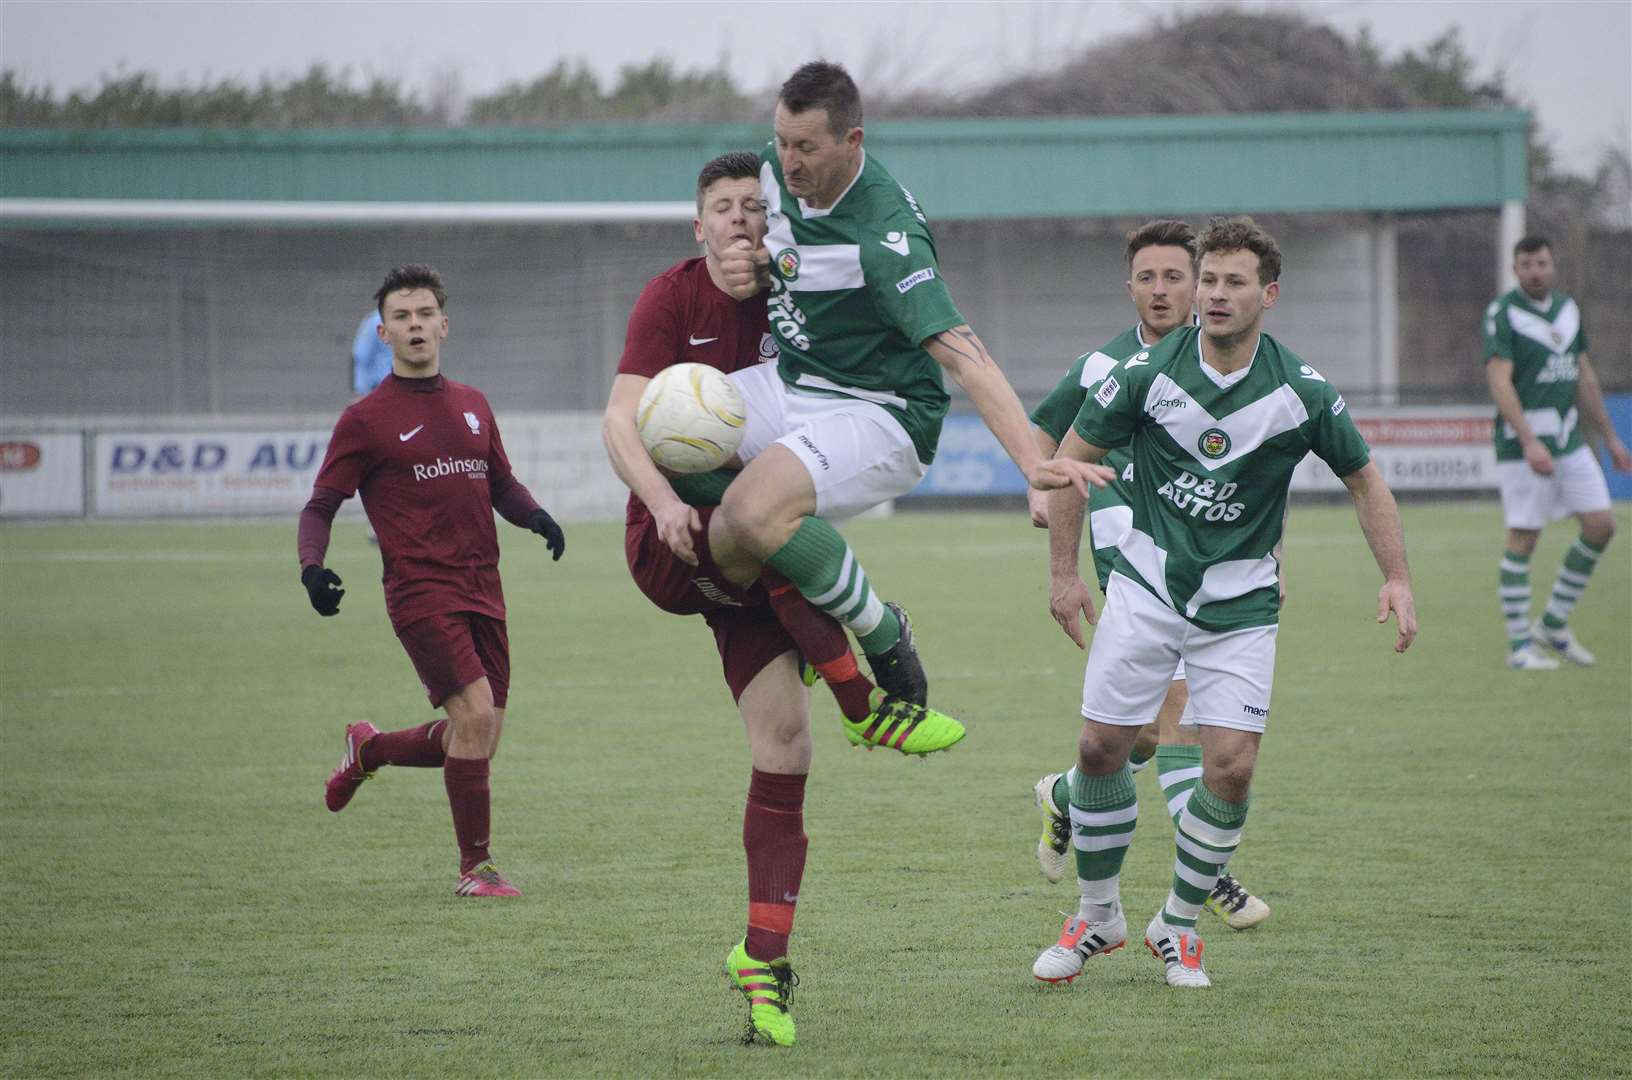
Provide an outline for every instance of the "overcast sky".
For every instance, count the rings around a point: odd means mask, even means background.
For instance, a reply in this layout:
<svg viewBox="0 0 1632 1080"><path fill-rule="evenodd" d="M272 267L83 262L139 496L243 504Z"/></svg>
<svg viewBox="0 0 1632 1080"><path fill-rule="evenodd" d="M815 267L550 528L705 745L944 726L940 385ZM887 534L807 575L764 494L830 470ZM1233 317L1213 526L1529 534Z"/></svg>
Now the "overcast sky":
<svg viewBox="0 0 1632 1080"><path fill-rule="evenodd" d="M167 82L299 73L315 60L362 73L393 76L414 87L455 71L467 96L485 94L509 82L530 80L560 59L582 59L605 79L615 78L619 66L665 56L683 70L727 62L745 88L772 87L798 63L820 55L846 63L863 86L980 85L1006 75L1043 68L1080 49L1191 5L1151 0L854 3L531 2L232 0L0 0L0 65L61 91L94 86L101 74L120 69L154 71ZM1566 167L1590 171L1604 146L1627 146L1632 107L1632 0L1401 2L1390 0L1254 0L1253 8L1296 6L1348 33L1367 25L1388 54L1425 43L1454 24L1484 76L1501 71L1516 94L1533 106Z"/></svg>

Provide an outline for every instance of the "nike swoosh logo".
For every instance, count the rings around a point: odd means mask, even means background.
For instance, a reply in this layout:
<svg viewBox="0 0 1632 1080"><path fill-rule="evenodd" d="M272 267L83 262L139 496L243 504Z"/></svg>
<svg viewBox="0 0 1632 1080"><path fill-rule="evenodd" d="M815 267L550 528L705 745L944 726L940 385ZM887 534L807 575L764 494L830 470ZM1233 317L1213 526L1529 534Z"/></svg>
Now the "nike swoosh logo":
<svg viewBox="0 0 1632 1080"><path fill-rule="evenodd" d="M699 338L691 335L688 339L690 345L695 346L701 345L717 341L718 337Z"/></svg>
<svg viewBox="0 0 1632 1080"><path fill-rule="evenodd" d="M399 440L405 442L414 437L426 425L422 424L407 432L399 434Z"/></svg>

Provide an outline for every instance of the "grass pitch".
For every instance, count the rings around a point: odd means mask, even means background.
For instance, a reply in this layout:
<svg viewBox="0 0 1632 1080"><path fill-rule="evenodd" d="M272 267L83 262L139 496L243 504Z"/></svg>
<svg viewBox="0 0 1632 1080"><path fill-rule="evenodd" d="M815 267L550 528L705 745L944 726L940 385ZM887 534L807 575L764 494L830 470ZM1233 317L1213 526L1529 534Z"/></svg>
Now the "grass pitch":
<svg viewBox="0 0 1632 1080"><path fill-rule="evenodd" d="M374 553L355 518L340 522L330 560L348 587L341 617L320 621L297 584L292 523L32 526L0 529L0 717L3 727L0 1074L8 1076L819 1075L1608 1076L1631 1068L1632 702L1632 515L1594 578L1573 624L1600 664L1551 674L1509 674L1494 587L1502 534L1493 502L1405 507L1423 635L1404 658L1374 621L1377 574L1348 507L1295 507L1275 698L1244 841L1231 869L1275 909L1265 927L1238 935L1203 915L1211 992L1169 991L1137 937L1169 883L1172 846L1152 770L1138 777L1143 817L1123 874L1131 947L1095 961L1071 988L1035 984L1028 968L1076 900L1071 881L1050 887L1035 871L1032 781L1072 761L1083 659L1046 614L1046 540L1017 514L904 515L847 529L881 591L912 609L937 705L972 724L964 746L928 762L847 749L826 691L816 688L816 755L805 821L812 841L794 940L799 1045L790 1051L738 1045L746 1011L720 972L745 918L740 817L748 770L744 742L705 627L649 609L626 578L617 527L575 525L560 565L531 537L501 526L514 667L511 711L494 781L495 857L527 895L509 903L454 898L455 854L439 773L384 769L339 816L320 801L345 722L364 717L389 730L432 715L385 619ZM1550 528L1534 563L1538 609L1572 532Z"/></svg>

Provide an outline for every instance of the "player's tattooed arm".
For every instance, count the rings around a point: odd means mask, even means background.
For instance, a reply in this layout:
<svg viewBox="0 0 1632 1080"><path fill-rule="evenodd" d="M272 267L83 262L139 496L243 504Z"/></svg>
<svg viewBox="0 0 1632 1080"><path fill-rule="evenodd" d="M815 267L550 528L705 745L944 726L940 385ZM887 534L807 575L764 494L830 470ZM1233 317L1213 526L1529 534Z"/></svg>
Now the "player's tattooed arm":
<svg viewBox="0 0 1632 1080"><path fill-rule="evenodd" d="M958 365L966 363L979 368L996 367L995 362L980 339L966 323L941 332L928 339L923 346L936 360L956 376Z"/></svg>

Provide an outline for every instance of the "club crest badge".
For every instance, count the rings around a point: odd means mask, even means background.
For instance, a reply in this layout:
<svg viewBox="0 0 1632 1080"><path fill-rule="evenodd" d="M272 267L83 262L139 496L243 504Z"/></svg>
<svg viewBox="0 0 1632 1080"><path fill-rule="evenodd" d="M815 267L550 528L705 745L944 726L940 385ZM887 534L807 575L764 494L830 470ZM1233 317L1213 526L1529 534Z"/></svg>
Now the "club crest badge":
<svg viewBox="0 0 1632 1080"><path fill-rule="evenodd" d="M779 348L773 335L766 331L762 336L759 344L758 353L762 361L771 361L779 358Z"/></svg>
<svg viewBox="0 0 1632 1080"><path fill-rule="evenodd" d="M797 279L800 266L800 257L797 249L789 247L778 253L775 260L779 275L786 281L793 281Z"/></svg>
<svg viewBox="0 0 1632 1080"><path fill-rule="evenodd" d="M472 434L476 435L480 434L480 421L474 412L466 411L463 416Z"/></svg>
<svg viewBox="0 0 1632 1080"><path fill-rule="evenodd" d="M1221 429L1216 427L1208 430L1201 435L1198 441L1198 448L1205 457L1215 460L1222 458L1229 453L1231 441L1227 433Z"/></svg>

